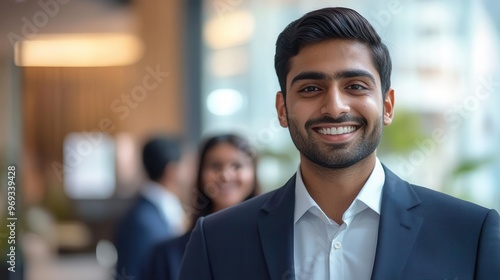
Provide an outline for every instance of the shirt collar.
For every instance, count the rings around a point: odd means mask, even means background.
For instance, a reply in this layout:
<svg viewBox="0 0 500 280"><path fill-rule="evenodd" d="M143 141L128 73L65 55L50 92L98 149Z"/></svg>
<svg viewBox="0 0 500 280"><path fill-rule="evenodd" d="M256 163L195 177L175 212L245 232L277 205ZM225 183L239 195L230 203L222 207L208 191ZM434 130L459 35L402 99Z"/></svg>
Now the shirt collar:
<svg viewBox="0 0 500 280"><path fill-rule="evenodd" d="M358 194L355 200L362 202L371 209L380 215L381 201L382 189L385 182L385 173L381 164L378 158L376 158L375 166L370 176L363 187Z"/></svg>
<svg viewBox="0 0 500 280"><path fill-rule="evenodd" d="M385 181L385 173L381 164L378 158L376 158L374 169L353 202L346 211L343 216L343 220L345 221L367 208L371 209L375 212L380 215L380 210L382 189ZM307 191L301 175L300 166L298 167L295 185L295 199L294 224L308 211L319 217L326 222L328 218Z"/></svg>
<svg viewBox="0 0 500 280"><path fill-rule="evenodd" d="M151 181L150 181L145 184L141 190L141 193L149 200L155 204L158 202L169 200L177 200L177 198L172 192L168 190L162 185L158 183Z"/></svg>
<svg viewBox="0 0 500 280"><path fill-rule="evenodd" d="M163 186L155 182L150 181L145 184L141 191L142 195L148 200L155 205L167 222L168 224L172 225L177 232L180 233L183 231L183 226L184 212L182 208L181 203L177 196Z"/></svg>
<svg viewBox="0 0 500 280"><path fill-rule="evenodd" d="M296 173L295 192L295 201L294 220L294 224L311 208L320 208L310 195L307 190L304 183L302 178L300 168L300 164Z"/></svg>

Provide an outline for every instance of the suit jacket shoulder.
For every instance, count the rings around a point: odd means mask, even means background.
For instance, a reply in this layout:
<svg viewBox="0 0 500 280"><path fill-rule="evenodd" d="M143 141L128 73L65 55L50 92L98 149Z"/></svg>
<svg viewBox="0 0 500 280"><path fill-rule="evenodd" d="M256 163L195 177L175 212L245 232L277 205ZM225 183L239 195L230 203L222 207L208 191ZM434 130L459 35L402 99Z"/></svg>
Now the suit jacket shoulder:
<svg viewBox="0 0 500 280"><path fill-rule="evenodd" d="M385 167L386 179L383 190L377 248L373 274L373 279L455 279L489 279L484 275L500 275L500 235L499 216L496 211L426 188L410 184L399 178Z"/></svg>
<svg viewBox="0 0 500 280"><path fill-rule="evenodd" d="M199 219L189 241L183 261L179 279L257 279L261 280L272 279L279 279L293 273L293 224L294 188L295 176L293 176L285 186L232 207Z"/></svg>
<svg viewBox="0 0 500 280"><path fill-rule="evenodd" d="M257 217L263 205L268 204L269 200L273 201L278 199L285 190L284 191L283 187L250 199L239 204L222 210L216 213L206 216L204 220L205 230L212 227L217 229L219 233L225 229L225 228L230 229L237 227L251 227L251 222L256 219L249 219L250 217L254 218ZM243 217L249 217L246 219Z"/></svg>

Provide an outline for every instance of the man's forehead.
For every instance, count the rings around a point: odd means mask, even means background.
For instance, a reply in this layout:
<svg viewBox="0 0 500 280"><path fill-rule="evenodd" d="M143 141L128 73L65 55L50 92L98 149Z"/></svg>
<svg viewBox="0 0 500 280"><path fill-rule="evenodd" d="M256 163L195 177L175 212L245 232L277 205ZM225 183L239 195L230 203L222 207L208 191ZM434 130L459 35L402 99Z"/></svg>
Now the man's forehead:
<svg viewBox="0 0 500 280"><path fill-rule="evenodd" d="M334 39L320 42L315 44L311 44L303 47L296 56L291 57L288 64L287 80L287 84L290 84L291 80L295 76L303 72L332 72L359 70L370 73L380 83L380 76L374 64L371 51L366 44L354 40ZM329 74L334 75L334 73Z"/></svg>

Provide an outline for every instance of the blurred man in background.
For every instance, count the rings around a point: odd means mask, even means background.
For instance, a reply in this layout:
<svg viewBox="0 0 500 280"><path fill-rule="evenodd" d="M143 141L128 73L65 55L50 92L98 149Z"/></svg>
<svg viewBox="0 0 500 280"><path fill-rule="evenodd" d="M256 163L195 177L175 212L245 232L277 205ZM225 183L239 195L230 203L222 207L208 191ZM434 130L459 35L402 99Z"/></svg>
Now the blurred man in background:
<svg viewBox="0 0 500 280"><path fill-rule="evenodd" d="M150 139L144 146L142 153L143 164L149 180L141 190L139 196L134 204L117 227L115 240L118 256L116 270L119 275L137 276L142 263L154 245L158 242L167 238L179 236L185 231L184 214L180 199L181 192L178 182L178 166L181 156L181 145L177 140L161 137Z"/></svg>

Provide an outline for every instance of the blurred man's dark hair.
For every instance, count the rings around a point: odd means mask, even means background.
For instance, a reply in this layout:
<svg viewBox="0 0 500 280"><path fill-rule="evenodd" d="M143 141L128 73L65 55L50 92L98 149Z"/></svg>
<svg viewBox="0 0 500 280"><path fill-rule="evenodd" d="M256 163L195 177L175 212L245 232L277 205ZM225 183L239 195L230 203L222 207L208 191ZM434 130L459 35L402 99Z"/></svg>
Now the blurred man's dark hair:
<svg viewBox="0 0 500 280"><path fill-rule="evenodd" d="M155 137L151 139L144 145L142 153L142 158L144 167L147 174L150 179L157 182L160 180L164 172L165 167L170 163L174 163L179 161L181 156L181 144L179 139L172 138L166 137Z"/></svg>

